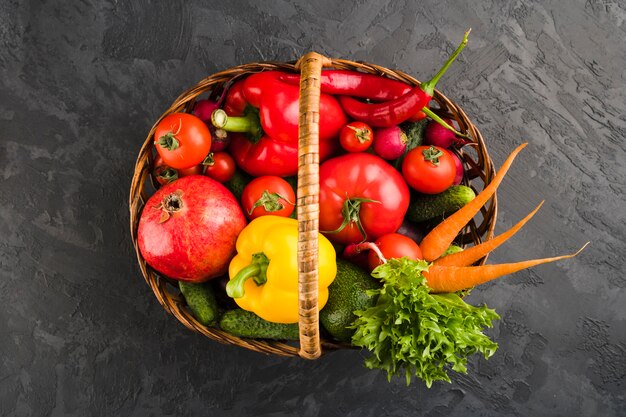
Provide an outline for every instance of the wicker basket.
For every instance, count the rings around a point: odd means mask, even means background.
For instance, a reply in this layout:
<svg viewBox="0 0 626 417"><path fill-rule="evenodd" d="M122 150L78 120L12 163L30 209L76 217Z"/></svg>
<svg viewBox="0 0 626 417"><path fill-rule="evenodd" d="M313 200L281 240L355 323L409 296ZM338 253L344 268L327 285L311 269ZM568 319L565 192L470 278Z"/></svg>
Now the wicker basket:
<svg viewBox="0 0 626 417"><path fill-rule="evenodd" d="M317 302L317 257L319 172L318 131L320 88L320 74L323 67L361 71L390 77L416 86L420 82L405 73L366 63L343 60L332 60L312 52L305 55L296 63L252 63L239 66L211 75L180 95L156 122L146 137L137 159L131 185L129 198L131 234L142 274L158 300L167 312L173 315L188 328L219 342L243 347L254 351L285 356L299 356L309 359L316 359L323 351L351 347L320 338ZM190 111L199 95L221 88L235 78L266 70L279 70L301 73L300 99L299 167L298 172L297 200L299 231L298 264L299 268L299 314L300 342L299 346L273 341L239 338L215 328L202 326L188 310L175 282L159 275L146 264L137 246L137 231L141 211L152 189L150 182L150 168L153 152L153 135L158 122L171 113ZM440 115L455 119L461 130L474 140L459 153L465 164L466 172L465 183L480 192L491 180L495 173L481 134L460 107L437 91L433 100L440 106L437 111ZM471 242L476 244L493 235L497 210L497 201L495 195L481 211L482 219L470 222L458 241L464 244Z"/></svg>

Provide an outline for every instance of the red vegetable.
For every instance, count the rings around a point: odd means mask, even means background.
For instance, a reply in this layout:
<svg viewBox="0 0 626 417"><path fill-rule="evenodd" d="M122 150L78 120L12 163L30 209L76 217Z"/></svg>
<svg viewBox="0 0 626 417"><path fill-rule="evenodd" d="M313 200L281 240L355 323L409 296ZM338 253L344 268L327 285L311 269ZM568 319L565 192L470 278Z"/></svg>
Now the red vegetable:
<svg viewBox="0 0 626 417"><path fill-rule="evenodd" d="M294 212L296 197L293 189L287 181L277 176L262 176L254 179L243 188L241 200L242 206L246 217L251 220L264 215L272 215L284 217L289 217Z"/></svg>
<svg viewBox="0 0 626 417"><path fill-rule="evenodd" d="M413 260L422 259L421 251L418 244L413 240L401 234L395 233L391 233L382 236L377 239L375 243L378 248L385 259L381 259L376 251L370 251L368 255L369 268L371 270L384 263L386 259L407 257Z"/></svg>
<svg viewBox="0 0 626 417"><path fill-rule="evenodd" d="M371 127L364 123L363 122L353 121L342 128L340 132L340 144L345 151L352 152L362 152L368 149L372 144L374 137Z"/></svg>
<svg viewBox="0 0 626 417"><path fill-rule="evenodd" d="M236 238L246 224L245 216L232 193L215 180L201 175L192 175L163 186L146 202L139 221L137 242L142 255L148 264L158 272L173 279L195 282L202 282L219 276L227 271L229 262L234 255Z"/></svg>
<svg viewBox="0 0 626 417"><path fill-rule="evenodd" d="M378 75L348 70L323 70L320 82L321 93L337 95L347 95L377 101L385 101L397 98L411 91L412 87L403 82ZM281 80L293 85L299 85L300 81L300 74L295 74L285 73L280 76Z"/></svg>
<svg viewBox="0 0 626 417"><path fill-rule="evenodd" d="M299 88L279 80L282 72L268 71L255 74L232 86L226 98L225 110L216 110L212 117L212 122L215 127L231 132L246 133L251 145L244 150L238 150L238 155L233 155L238 165L252 175L293 175L297 173L297 153L299 106ZM347 122L345 114L334 97L323 93L320 98L320 119L319 123L320 153L322 154L323 143L332 142L338 135L340 130ZM241 135L236 146L230 146L233 150L241 148ZM259 165L257 157L263 158L263 164ZM326 149L335 147L327 144Z"/></svg>
<svg viewBox="0 0 626 417"><path fill-rule="evenodd" d="M403 156L407 148L408 138L401 128L397 126L392 126L390 127L375 129L374 136L373 150L377 155L386 160L393 160Z"/></svg>
<svg viewBox="0 0 626 417"><path fill-rule="evenodd" d="M346 244L375 239L384 234L395 232L401 225L409 203L409 190L398 171L379 157L366 153L352 153L327 160L320 167L320 203L319 228L332 242Z"/></svg>
<svg viewBox="0 0 626 417"><path fill-rule="evenodd" d="M437 123L430 121L427 125L424 132L424 143L428 145L432 145L444 148L448 148L449 147L456 142L457 138L455 134L451 131L445 128ZM443 119L446 123L450 124L453 122L449 119Z"/></svg>
<svg viewBox="0 0 626 417"><path fill-rule="evenodd" d="M456 175L456 166L451 152L445 149L432 146L418 146L407 153L402 164L402 175L410 186L417 191L426 194L437 194L442 192L452 185Z"/></svg>
<svg viewBox="0 0 626 417"><path fill-rule="evenodd" d="M352 97L346 96L340 96L338 98L342 107L347 114L354 119L364 122L374 127L387 127L400 124L416 114L428 105L434 93L435 85L467 43L468 31L465 35L461 43L453 54L448 59L443 66L432 79L427 82L422 83L402 96L398 98L380 103L369 103L360 101Z"/></svg>
<svg viewBox="0 0 626 417"><path fill-rule="evenodd" d="M226 152L211 152L203 162L204 170L204 174L211 178L212 178L221 183L224 183L230 180L234 175L236 168L234 159Z"/></svg>
<svg viewBox="0 0 626 417"><path fill-rule="evenodd" d="M163 160L166 165L176 169L183 169L192 167L201 163L208 154L211 147L211 135L209 129L202 120L193 115L185 113L174 113L167 116L157 125L154 135L155 148Z"/></svg>
<svg viewBox="0 0 626 417"><path fill-rule="evenodd" d="M453 181L453 185L458 185L462 183L464 176L465 172L464 170L463 163L457 154L453 152L450 152L453 158L455 165L456 169L456 173L455 177Z"/></svg>
<svg viewBox="0 0 626 417"><path fill-rule="evenodd" d="M164 164L163 160L160 155L157 155L153 163L153 168L152 172L157 182L162 185L172 182L180 178L191 175L198 175L202 173L202 165L196 165L190 168L182 169L175 169L168 166Z"/></svg>

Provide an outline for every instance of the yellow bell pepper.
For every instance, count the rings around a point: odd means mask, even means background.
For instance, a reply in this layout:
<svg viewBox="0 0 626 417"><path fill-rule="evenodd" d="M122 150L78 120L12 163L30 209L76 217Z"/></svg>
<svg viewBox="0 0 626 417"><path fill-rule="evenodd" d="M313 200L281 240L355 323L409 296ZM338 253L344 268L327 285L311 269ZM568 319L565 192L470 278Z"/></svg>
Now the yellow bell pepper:
<svg viewBox="0 0 626 417"><path fill-rule="evenodd" d="M237 255L231 260L229 267L230 280L226 289L228 293L242 309L250 311L267 321L279 323L298 323L298 266L297 261L298 239L298 220L276 216L268 215L256 218L245 227L238 237L236 244ZM328 287L334 279L337 271L335 250L329 240L320 233L318 246L319 250L318 307L323 308L328 299Z"/></svg>

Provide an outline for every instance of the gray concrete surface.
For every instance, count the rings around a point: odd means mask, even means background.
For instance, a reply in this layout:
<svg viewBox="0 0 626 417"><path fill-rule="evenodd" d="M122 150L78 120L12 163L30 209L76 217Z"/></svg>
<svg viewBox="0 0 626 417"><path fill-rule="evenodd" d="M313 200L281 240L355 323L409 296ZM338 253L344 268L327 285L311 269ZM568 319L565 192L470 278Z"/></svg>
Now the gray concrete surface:
<svg viewBox="0 0 626 417"><path fill-rule="evenodd" d="M626 416L626 242L626 143L626 5L619 0L533 1L315 1L117 1L1 1L0 10L0 415L5 416L504 416ZM213 342L189 331L164 312L140 276L128 232L127 193L137 151L153 121L181 91L210 73L255 60L293 60L308 50L400 69L424 79L434 72L468 27L472 27L471 43L438 87L459 102L483 133L497 166L520 141L530 142L501 186L498 231L505 230L545 198L546 204L527 227L490 258L491 263L568 253L590 240L591 246L574 260L534 268L475 290L469 301L486 302L503 316L490 332L501 347L489 361L473 357L467 375L455 375L451 384L436 384L430 391L418 382L407 388L401 379L388 383L382 374L364 369L359 351L333 353L315 362L266 356Z"/></svg>

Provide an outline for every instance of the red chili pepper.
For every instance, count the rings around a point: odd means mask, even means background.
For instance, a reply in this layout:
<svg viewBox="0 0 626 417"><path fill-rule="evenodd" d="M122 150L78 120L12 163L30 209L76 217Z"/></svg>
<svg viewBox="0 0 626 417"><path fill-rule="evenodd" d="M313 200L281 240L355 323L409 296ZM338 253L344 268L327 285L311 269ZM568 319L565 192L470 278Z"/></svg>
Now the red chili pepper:
<svg viewBox="0 0 626 417"><path fill-rule="evenodd" d="M434 93L435 85L467 43L469 31L465 33L461 43L455 51L448 59L443 66L432 79L427 82L422 83L402 96L398 98L379 103L366 103L347 96L343 96L337 97L346 113L353 118L375 127L389 127L403 122L415 115L425 107L430 101Z"/></svg>
<svg viewBox="0 0 626 417"><path fill-rule="evenodd" d="M407 93L411 90L411 86L401 81L373 74L347 70L324 70L320 79L321 93L340 95L348 95L376 101L385 101L397 98ZM298 74L284 73L280 76L280 80L293 85L299 85L300 77Z"/></svg>

